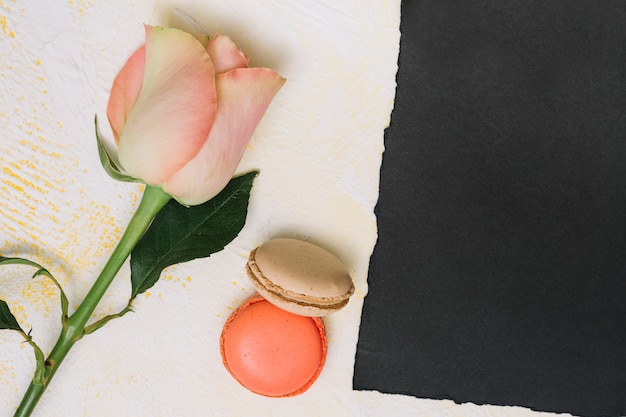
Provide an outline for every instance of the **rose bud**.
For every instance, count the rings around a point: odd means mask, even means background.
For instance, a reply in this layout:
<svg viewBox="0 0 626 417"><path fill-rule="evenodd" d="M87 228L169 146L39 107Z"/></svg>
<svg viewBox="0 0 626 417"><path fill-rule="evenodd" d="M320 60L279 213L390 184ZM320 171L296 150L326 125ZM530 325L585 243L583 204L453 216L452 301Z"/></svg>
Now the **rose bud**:
<svg viewBox="0 0 626 417"><path fill-rule="evenodd" d="M228 37L219 34L204 44L192 35L176 29L146 26L146 42L130 57L114 80L107 108L107 114L118 149L118 161L125 173L150 185L159 187L184 205L196 205L207 201L219 193L233 176L249 140L273 98L286 81L273 70L262 68L249 68L247 58Z"/></svg>

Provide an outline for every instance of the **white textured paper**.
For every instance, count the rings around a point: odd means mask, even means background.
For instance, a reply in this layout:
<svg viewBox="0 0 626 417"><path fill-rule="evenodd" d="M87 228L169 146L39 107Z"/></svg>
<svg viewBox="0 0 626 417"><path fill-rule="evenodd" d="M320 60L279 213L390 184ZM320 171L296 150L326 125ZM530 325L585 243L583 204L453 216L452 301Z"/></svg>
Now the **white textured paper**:
<svg viewBox="0 0 626 417"><path fill-rule="evenodd" d="M400 0L300 1L272 0L181 0L177 1L75 0L48 1L0 0L0 249L1 255L28 257L48 267L64 287L73 309L82 298L120 237L141 196L141 186L112 181L99 165L94 134L94 114L103 117L111 82L128 56L144 41L144 23L228 34L251 59L251 65L273 68L288 79L255 133L239 171L261 170L254 185L247 224L238 238L223 251L207 258L168 268L159 283L135 302L135 311L77 342L41 400L34 415L39 417L172 416L441 416L536 415L521 408L482 407L352 390L352 375L362 303L367 291L368 261L377 238L374 208L377 198L384 129L389 123L395 90L399 36ZM298 237L327 247L346 264L355 281L356 292L346 309L326 318L329 344L327 363L318 381L302 396L274 400L253 394L236 383L222 366L218 343L222 326L231 312L254 291L243 270L250 249L276 236ZM0 296L47 354L60 331L58 291L44 278L30 279L31 268L7 267L0 269ZM15 332L1 331L0 336L0 416L11 416L30 382L34 365L32 350ZM95 314L97 318L125 307L130 289L129 271L125 266Z"/></svg>

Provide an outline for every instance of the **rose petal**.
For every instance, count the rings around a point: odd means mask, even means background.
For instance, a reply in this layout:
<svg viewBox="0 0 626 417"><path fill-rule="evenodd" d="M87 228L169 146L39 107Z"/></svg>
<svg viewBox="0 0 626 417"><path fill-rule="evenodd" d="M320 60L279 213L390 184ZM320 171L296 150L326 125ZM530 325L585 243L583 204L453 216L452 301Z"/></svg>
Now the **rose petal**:
<svg viewBox="0 0 626 417"><path fill-rule="evenodd" d="M145 46L142 46L132 54L120 71L113 82L107 107L107 116L113 131L115 141L119 144L119 137L123 129L129 114L137 99L141 90L143 81L145 60Z"/></svg>
<svg viewBox="0 0 626 417"><path fill-rule="evenodd" d="M200 204L212 198L221 191L232 177L240 161L244 151L253 133L275 95L286 81L272 70L260 68L245 68L230 71L216 76L216 83L218 98L218 108L214 124L207 141L196 157L170 178L164 186L165 190L183 203L191 205Z"/></svg>
<svg viewBox="0 0 626 417"><path fill-rule="evenodd" d="M217 74L226 72L238 68L246 68L248 64L246 56L242 53L228 36L216 34L212 39L210 39L206 47L208 53L211 58Z"/></svg>
<svg viewBox="0 0 626 417"><path fill-rule="evenodd" d="M128 117L119 139L119 162L129 175L139 178L152 185L160 185L196 155L206 140L216 114L216 97L214 69L206 50L194 37L180 30L146 26L146 37L145 68L142 88L138 98Z"/></svg>

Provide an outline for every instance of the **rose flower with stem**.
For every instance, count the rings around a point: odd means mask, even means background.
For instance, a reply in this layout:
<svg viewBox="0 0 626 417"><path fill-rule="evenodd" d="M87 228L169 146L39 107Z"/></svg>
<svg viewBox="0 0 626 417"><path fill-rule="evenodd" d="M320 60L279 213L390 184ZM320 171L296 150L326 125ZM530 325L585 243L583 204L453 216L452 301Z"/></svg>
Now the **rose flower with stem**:
<svg viewBox="0 0 626 417"><path fill-rule="evenodd" d="M249 194L256 172L232 178L250 138L273 98L285 81L273 69L249 68L247 58L227 36L217 35L212 38L198 38L177 29L146 26L146 41L128 60L114 80L107 108L107 114L117 147L116 151L107 150L96 131L100 159L106 171L117 180L146 183L143 196L120 241L84 299L73 313L69 314L69 303L57 280L43 267L27 259L0 257L0 264L20 264L36 267L35 276L48 277L59 287L61 296L62 330L55 345L47 357L20 326L4 301L0 299L0 328L18 331L35 350L36 364L35 374L15 414L22 417L30 415L65 357L75 343L111 320L128 312L135 297L156 283L162 270L169 265L207 256L220 250L236 236L245 222ZM88 320L129 255L131 267L131 292L128 307L91 324Z"/></svg>

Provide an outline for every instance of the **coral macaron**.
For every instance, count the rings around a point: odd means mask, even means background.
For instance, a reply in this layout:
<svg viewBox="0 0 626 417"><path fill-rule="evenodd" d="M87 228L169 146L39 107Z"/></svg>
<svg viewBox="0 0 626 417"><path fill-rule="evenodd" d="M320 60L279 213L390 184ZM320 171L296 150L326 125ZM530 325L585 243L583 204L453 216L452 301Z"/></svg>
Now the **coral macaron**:
<svg viewBox="0 0 626 417"><path fill-rule="evenodd" d="M247 273L259 294L277 307L298 315L313 317L321 317L334 312L344 307L355 289L350 275L346 268L336 256L321 247L302 240L286 238L277 238L269 241L251 251L246 268Z"/></svg>
<svg viewBox="0 0 626 417"><path fill-rule="evenodd" d="M325 361L327 349L327 342L324 324L321 318L300 316L282 310L268 302L259 295L255 295L242 304L228 319L223 329L220 341L220 348L223 362L226 368L237 381L252 392L271 397L287 397L300 394L307 390L319 376Z"/></svg>

